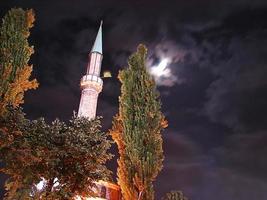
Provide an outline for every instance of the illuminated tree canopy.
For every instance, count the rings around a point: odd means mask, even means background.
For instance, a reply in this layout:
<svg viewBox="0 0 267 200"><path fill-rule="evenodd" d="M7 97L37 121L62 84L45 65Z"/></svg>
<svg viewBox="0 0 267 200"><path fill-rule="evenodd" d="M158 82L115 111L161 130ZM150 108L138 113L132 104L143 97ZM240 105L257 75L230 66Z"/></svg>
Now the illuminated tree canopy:
<svg viewBox="0 0 267 200"><path fill-rule="evenodd" d="M139 197L144 200L153 200L154 198L153 182L162 168L163 156L161 131L167 126L167 122L160 110L161 106L158 93L154 81L147 71L145 64L147 50L144 45L139 45L136 53L131 56L128 61L128 66L129 67L119 72L119 78L122 84L119 109L119 113L114 119L111 134L118 146L120 156L118 162L118 183L122 190L123 198L126 200L138 199Z"/></svg>
<svg viewBox="0 0 267 200"><path fill-rule="evenodd" d="M0 28L0 114L4 114L7 105L11 105L14 107L16 107L23 103L24 92L30 89L36 89L38 86L36 79L30 80L32 70L32 66L28 64L30 57L34 53L33 47L29 46L28 40L27 40L30 34L29 30L33 26L34 18L34 14L32 9L24 11L24 10L19 8L17 9L12 9L6 14L2 20L2 24Z"/></svg>
<svg viewBox="0 0 267 200"><path fill-rule="evenodd" d="M0 144L0 159L6 164L2 171L10 176L6 184L7 194L7 199L26 199L30 197L37 199L68 199L78 194L83 195L93 194L92 188L94 181L110 179L111 172L105 166L106 161L112 157L107 151L111 144L106 134L100 131L100 122L99 118L90 121L85 118L81 118L73 117L67 124L57 119L50 125L45 122L43 118L31 121L24 118L24 114L19 108L6 113L6 117L0 119L0 125L5 124L7 132L1 131L1 141L6 141L10 139L9 143ZM43 179L47 181L42 190L38 191L34 185L38 184ZM11 132L17 133L16 137L9 138Z"/></svg>

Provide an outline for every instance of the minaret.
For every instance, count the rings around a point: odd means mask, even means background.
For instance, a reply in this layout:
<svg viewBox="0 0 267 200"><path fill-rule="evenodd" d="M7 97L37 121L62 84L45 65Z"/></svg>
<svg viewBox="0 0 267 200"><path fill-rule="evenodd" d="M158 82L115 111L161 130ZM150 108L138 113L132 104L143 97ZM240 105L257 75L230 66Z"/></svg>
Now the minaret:
<svg viewBox="0 0 267 200"><path fill-rule="evenodd" d="M78 117L86 117L89 119L94 119L96 115L96 111L98 98L99 93L102 91L103 81L100 77L101 65L103 56L102 53L102 20L92 49L90 53L89 54L89 61L87 66L87 70L86 74L82 77L80 84L82 90L79 108L78 113Z"/></svg>

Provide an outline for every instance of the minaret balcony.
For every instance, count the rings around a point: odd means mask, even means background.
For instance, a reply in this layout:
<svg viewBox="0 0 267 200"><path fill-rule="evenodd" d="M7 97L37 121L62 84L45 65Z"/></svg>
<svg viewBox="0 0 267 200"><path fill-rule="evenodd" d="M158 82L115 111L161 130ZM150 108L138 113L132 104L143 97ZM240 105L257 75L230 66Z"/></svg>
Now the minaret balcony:
<svg viewBox="0 0 267 200"><path fill-rule="evenodd" d="M95 89L97 92L101 92L102 90L103 84L103 80L99 77L95 75L87 74L88 75L84 75L81 80L80 84L82 89L89 88Z"/></svg>

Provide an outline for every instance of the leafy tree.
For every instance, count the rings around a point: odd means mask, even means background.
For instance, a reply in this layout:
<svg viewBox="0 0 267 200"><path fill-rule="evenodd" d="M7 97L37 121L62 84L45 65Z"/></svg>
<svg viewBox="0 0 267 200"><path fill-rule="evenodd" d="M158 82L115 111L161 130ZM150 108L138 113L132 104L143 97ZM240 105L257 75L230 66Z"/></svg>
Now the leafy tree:
<svg viewBox="0 0 267 200"><path fill-rule="evenodd" d="M0 155L1 161L5 162L5 167L1 170L10 176L9 180L6 183L7 194L6 199L70 199L76 195L84 196L89 195L94 196L92 189L95 181L108 179L111 173L105 166L106 161L112 157L107 151L110 147L111 143L107 138L106 134L100 131L100 122L99 118L90 121L85 118L81 118L73 117L68 124L58 120L56 120L50 125L45 122L42 118L31 121L26 119L20 108L8 113L5 118L0 121L0 123L5 123L10 132L15 124L15 131L19 136L15 137L11 143L0 146ZM41 190L37 190L36 185L43 179L44 186ZM1 138L4 132L1 132Z"/></svg>
<svg viewBox="0 0 267 200"><path fill-rule="evenodd" d="M119 109L119 114L114 118L112 130L110 132L118 147L120 156L118 160L118 183L121 187L123 198L126 200L140 199L147 200L153 200L154 198L153 182L162 168L163 156L161 131L167 126L167 122L164 117L161 111L161 105L158 98L159 96L154 81L147 71L145 64L147 50L144 45L139 45L136 53L131 56L128 61L128 66L129 67L119 72L119 80L122 82Z"/></svg>
<svg viewBox="0 0 267 200"><path fill-rule="evenodd" d="M161 199L164 200L188 200L183 194L181 191L172 191L168 193L167 193L165 197Z"/></svg>
<svg viewBox="0 0 267 200"><path fill-rule="evenodd" d="M31 131L32 143L34 140L34 146L38 146L40 152L42 152L43 156L39 156L44 159L39 163L39 167L44 170L41 175L47 182L46 186L43 191L42 197L45 199L54 199L57 197L63 197L68 199L78 194L83 195L93 194L92 187L94 185L94 181L103 180L107 180L110 176L110 172L105 165L106 161L111 158L111 154L107 153L107 151L110 147L111 143L107 139L107 135L99 130L101 126L99 118L90 121L85 118L78 118L74 117L70 120L68 125L58 120L54 121L51 126L47 129L43 119L33 122ZM56 187L55 182L59 183ZM47 135L46 130L49 130Z"/></svg>
<svg viewBox="0 0 267 200"><path fill-rule="evenodd" d="M6 14L2 20L2 24L0 28L0 113L1 115L5 113L7 105L11 105L16 108L19 104L23 103L24 92L30 89L34 89L38 87L37 79L29 80L31 75L32 70L32 66L28 64L30 57L33 53L33 47L29 46L28 42L28 38L30 34L29 30L33 26L34 18L34 14L32 9L24 11L24 10L19 8L17 9L12 9Z"/></svg>
<svg viewBox="0 0 267 200"><path fill-rule="evenodd" d="M10 178L6 181L5 186L7 193L6 192L7 199L24 199L22 198L13 198L18 190L22 192L30 191L30 188L25 188L29 179L27 174L31 172L25 173L29 168L27 167L36 159L30 151L28 144L24 139L22 131L27 121L25 118L24 113L19 109L12 110L9 108L5 115L1 116L0 119L0 162L3 162L5 165L0 171L10 176Z"/></svg>

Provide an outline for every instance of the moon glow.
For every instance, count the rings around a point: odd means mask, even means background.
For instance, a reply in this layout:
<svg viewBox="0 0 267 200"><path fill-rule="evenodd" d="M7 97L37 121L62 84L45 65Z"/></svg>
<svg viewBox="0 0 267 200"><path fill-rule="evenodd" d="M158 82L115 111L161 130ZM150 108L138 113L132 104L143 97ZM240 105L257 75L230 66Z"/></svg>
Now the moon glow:
<svg viewBox="0 0 267 200"><path fill-rule="evenodd" d="M150 71L152 75L159 78L160 77L169 77L170 75L170 70L171 69L167 68L169 62L170 62L168 58L164 58L164 60L163 58L157 66L155 66L151 67L151 70Z"/></svg>

